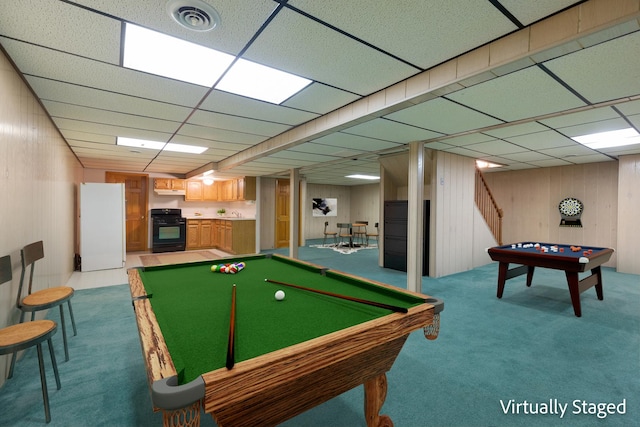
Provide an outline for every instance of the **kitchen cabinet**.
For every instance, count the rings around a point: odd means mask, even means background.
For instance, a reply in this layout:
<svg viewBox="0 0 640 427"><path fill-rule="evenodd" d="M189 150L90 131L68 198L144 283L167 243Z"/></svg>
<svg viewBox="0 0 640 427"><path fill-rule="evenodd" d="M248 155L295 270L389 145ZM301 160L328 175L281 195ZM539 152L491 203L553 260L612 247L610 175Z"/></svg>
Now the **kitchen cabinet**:
<svg viewBox="0 0 640 427"><path fill-rule="evenodd" d="M187 180L182 179L160 178L154 178L154 190L185 190L185 181Z"/></svg>
<svg viewBox="0 0 640 427"><path fill-rule="evenodd" d="M187 180L186 187L185 201L203 201L203 182L194 180Z"/></svg>
<svg viewBox="0 0 640 427"><path fill-rule="evenodd" d="M187 219L187 250L216 248L231 254L244 254L255 253L255 220L195 219Z"/></svg>
<svg viewBox="0 0 640 427"><path fill-rule="evenodd" d="M256 200L256 177L244 177L222 181L216 181L211 185L205 185L201 180L186 180L186 186L185 201L235 201Z"/></svg>
<svg viewBox="0 0 640 427"><path fill-rule="evenodd" d="M214 225L213 227L214 220L208 219L197 220L195 219L187 219L186 244L186 250L198 249L213 248L214 246Z"/></svg>
<svg viewBox="0 0 640 427"><path fill-rule="evenodd" d="M237 199L242 201L247 200L256 200L256 177L245 177L237 180L237 188L236 195Z"/></svg>

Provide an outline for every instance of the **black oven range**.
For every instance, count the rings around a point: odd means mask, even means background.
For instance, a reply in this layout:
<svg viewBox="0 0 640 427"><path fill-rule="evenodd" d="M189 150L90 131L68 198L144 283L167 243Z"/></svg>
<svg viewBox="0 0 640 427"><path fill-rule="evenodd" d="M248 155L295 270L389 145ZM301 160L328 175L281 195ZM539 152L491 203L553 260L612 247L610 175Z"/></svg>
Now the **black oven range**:
<svg viewBox="0 0 640 427"><path fill-rule="evenodd" d="M152 243L152 253L164 252L184 251L186 246L186 219L182 217L181 209L173 208L159 208L150 210L150 215L152 219L153 234Z"/></svg>

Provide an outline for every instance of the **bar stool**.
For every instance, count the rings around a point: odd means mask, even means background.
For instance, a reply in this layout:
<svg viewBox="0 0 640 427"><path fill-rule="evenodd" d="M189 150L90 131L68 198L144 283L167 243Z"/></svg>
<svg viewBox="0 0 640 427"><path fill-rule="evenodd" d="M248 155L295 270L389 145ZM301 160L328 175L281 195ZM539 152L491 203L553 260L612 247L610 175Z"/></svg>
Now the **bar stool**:
<svg viewBox="0 0 640 427"><path fill-rule="evenodd" d="M334 241L334 248L338 243L337 239L337 235L338 233L334 231L332 232L327 231L327 226L328 228L329 222L325 220L324 229L324 235L323 242L322 246L325 246L325 241L326 243L327 236L332 237Z"/></svg>
<svg viewBox="0 0 640 427"><path fill-rule="evenodd" d="M35 320L35 312L58 306L60 310L60 314L65 354L65 360L68 362L69 358L65 320L63 307L64 303L67 303L75 337L77 332L70 299L74 296L74 289L66 286L60 286L43 289L33 292L32 288L35 265L36 261L44 258L43 241L37 241L26 246L21 250L22 266L22 270L19 287L16 305L21 311L20 323L24 322L24 317L27 312L31 312L31 320ZM23 298L22 296L27 269L30 270L27 296ZM15 363L15 353L13 354L9 374L10 376L13 371Z"/></svg>
<svg viewBox="0 0 640 427"><path fill-rule="evenodd" d="M378 246L379 248L379 232L378 227L379 229L379 223L375 223L375 229L376 229L375 233L373 232L367 232L366 235L366 246L370 245L369 244L369 238L371 237L375 237L376 239L376 243Z"/></svg>
<svg viewBox="0 0 640 427"><path fill-rule="evenodd" d="M37 350L40 375L46 422L49 423L51 419L45 370L44 365L42 348L41 343L46 340L48 343L49 351L56 381L57 389L61 389L61 385L51 337L54 335L57 329L57 324L51 320L37 320L30 322L16 324L0 329L0 355L11 354L15 355L16 352L35 346ZM11 282L12 278L12 273L10 255L0 258L0 285L6 282ZM12 371L7 378L12 378Z"/></svg>
<svg viewBox="0 0 640 427"><path fill-rule="evenodd" d="M358 220L352 224L353 229L354 241L360 240L359 241L361 245L365 245L365 241L367 232L368 221L362 221Z"/></svg>
<svg viewBox="0 0 640 427"><path fill-rule="evenodd" d="M351 223L337 223L337 227L339 228L338 236L340 237L340 246L344 246L344 239L348 239L349 243L348 244L351 248L353 241L352 227Z"/></svg>

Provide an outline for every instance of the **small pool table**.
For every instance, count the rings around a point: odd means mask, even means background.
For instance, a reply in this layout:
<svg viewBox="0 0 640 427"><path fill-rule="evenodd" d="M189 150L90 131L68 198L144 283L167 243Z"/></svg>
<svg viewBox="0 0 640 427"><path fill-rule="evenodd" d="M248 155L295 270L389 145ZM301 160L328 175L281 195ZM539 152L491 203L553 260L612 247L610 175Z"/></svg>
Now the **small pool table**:
<svg viewBox="0 0 640 427"><path fill-rule="evenodd" d="M129 269L129 281L154 408L163 410L164 425L176 425L198 417L201 403L220 427L275 425L361 384L365 385L365 416L368 425L393 425L388 416L378 414L386 396L386 376L410 332L424 327L426 338L434 339L438 336L440 312L444 305L441 300L282 256L261 254L251 256L185 264ZM406 313L267 282L265 278L402 308ZM235 274L211 272L212 265L242 262L247 266ZM234 365L228 370L226 363L229 335L234 335ZM230 334L232 297L235 284L235 332ZM274 296L277 289L285 292L285 300L277 301Z"/></svg>
<svg viewBox="0 0 640 427"><path fill-rule="evenodd" d="M581 317L581 311L580 294L595 285L597 298L603 300L601 265L609 261L614 250L610 248L559 244L523 242L489 248L487 251L492 260L499 262L497 297L502 298L505 282L512 278L527 274L526 286L530 288L535 267L540 267L563 270L566 276L575 316ZM592 271L589 276L579 280L579 274L588 270ZM509 263L518 264L521 266L509 269Z"/></svg>

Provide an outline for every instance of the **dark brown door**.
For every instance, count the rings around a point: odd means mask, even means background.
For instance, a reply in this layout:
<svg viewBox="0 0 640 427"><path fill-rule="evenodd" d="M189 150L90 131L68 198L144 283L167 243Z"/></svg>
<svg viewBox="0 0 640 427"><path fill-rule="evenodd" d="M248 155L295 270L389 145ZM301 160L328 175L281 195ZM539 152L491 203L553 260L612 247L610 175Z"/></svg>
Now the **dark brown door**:
<svg viewBox="0 0 640 427"><path fill-rule="evenodd" d="M132 252L147 251L148 233L148 222L146 214L148 210L147 190L148 188L148 175L138 174L131 174L115 172L106 172L105 182L110 183L125 183L126 227L126 252Z"/></svg>
<svg viewBox="0 0 640 427"><path fill-rule="evenodd" d="M276 182L276 219L275 232L276 248L287 247L289 243L290 234L289 230L290 218L290 185L289 180L278 179Z"/></svg>

